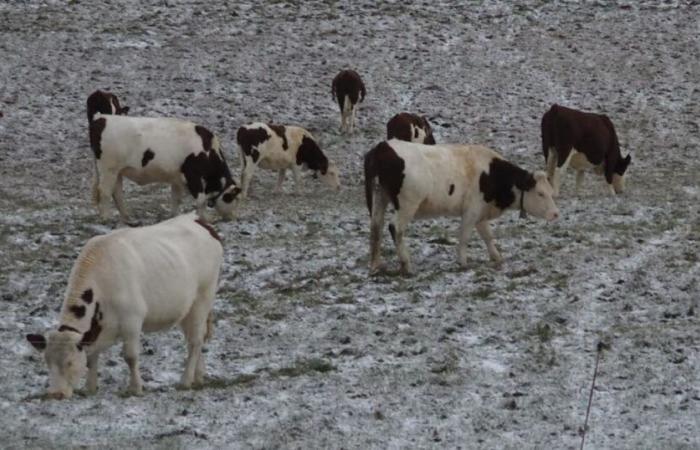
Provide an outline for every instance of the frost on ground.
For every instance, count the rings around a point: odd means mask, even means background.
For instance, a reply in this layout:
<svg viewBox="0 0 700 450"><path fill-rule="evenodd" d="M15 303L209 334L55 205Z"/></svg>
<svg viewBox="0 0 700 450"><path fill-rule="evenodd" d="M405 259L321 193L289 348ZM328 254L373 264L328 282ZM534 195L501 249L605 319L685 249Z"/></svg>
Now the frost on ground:
<svg viewBox="0 0 700 450"><path fill-rule="evenodd" d="M455 448L578 448L599 340L611 344L601 360L586 439L589 448L697 448L700 444L699 217L699 8L696 1L640 2L471 2L302 2L230 3L166 0L149 7L134 1L29 1L0 3L0 213L0 333L4 350L0 355L0 440L5 447L83 446L136 447ZM239 170L234 141L237 126L255 120L300 124L311 130L343 171L344 190L335 195L307 175L301 194L272 195L276 175L261 170L252 184L253 196L237 222L216 224L226 243L226 263L216 306L216 330L207 354L210 380L201 390L177 391L185 346L178 330L143 339L144 397L122 398L128 372L117 347L101 359L99 395L62 402L38 400L48 378L43 362L24 341L24 334L54 327L70 268L85 240L116 225L100 223L87 198L94 164L87 142L85 99L96 88L112 89L136 115L184 117L204 124L221 134L228 159ZM361 155L384 137L386 120L402 109L429 115L438 141L486 143L530 170L544 167L539 138L539 118L553 101L584 110L606 111L615 123L624 152L633 154L626 194L609 198L600 177L587 174L585 191L576 196L571 172L565 179L559 204L563 218L553 225L509 213L494 224L497 241L506 260L501 268L492 267L482 243L474 236L469 246L470 269L459 270L454 251L456 219L412 223L409 238L417 274L409 279L390 271L375 277L367 276L368 219L361 188ZM354 67L364 76L369 94L359 113L359 132L349 138L338 134L340 116L330 97L331 78L343 67ZM168 217L166 189L127 185L127 201L146 224ZM398 264L387 234L383 253L391 270Z"/></svg>

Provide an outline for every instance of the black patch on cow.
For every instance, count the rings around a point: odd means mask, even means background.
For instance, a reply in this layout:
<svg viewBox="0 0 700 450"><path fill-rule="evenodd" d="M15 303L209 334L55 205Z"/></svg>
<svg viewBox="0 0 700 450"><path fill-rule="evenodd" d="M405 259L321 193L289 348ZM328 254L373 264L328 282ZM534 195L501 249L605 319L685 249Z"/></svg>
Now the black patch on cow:
<svg viewBox="0 0 700 450"><path fill-rule="evenodd" d="M364 100L366 93L365 85L358 73L353 70L343 70L336 75L332 82L332 92L342 112L345 97L348 96L352 105Z"/></svg>
<svg viewBox="0 0 700 450"><path fill-rule="evenodd" d="M90 345L94 343L97 339L102 330L101 322L102 318L102 314L99 309L100 309L100 303L96 301L93 315L91 321L91 325L89 330L84 334L79 344L80 345Z"/></svg>
<svg viewBox="0 0 700 450"><path fill-rule="evenodd" d="M155 155L153 151L149 149L145 150L147 151L144 151L141 164L142 164L142 167L145 167L148 163L150 161L154 158Z"/></svg>
<svg viewBox="0 0 700 450"><path fill-rule="evenodd" d="M227 193L222 196L222 201L226 203L230 203L235 199L235 195L232 193Z"/></svg>
<svg viewBox="0 0 700 450"><path fill-rule="evenodd" d="M96 159L100 159L102 151L101 146L101 139L102 133L106 126L106 118L100 118L90 123L89 128L89 133L90 145Z"/></svg>
<svg viewBox="0 0 700 450"><path fill-rule="evenodd" d="M285 128L285 126L268 124L269 128L273 130L283 141L283 150L287 150L288 148L288 142L286 137Z"/></svg>
<svg viewBox="0 0 700 450"><path fill-rule="evenodd" d="M58 329L59 332L66 331L71 331L80 334L80 331L73 327L68 325L61 325Z"/></svg>
<svg viewBox="0 0 700 450"><path fill-rule="evenodd" d="M327 158L318 146L316 142L307 136L304 136L296 154L296 161L297 165L305 164L310 170L319 171L323 174L327 172L329 163Z"/></svg>
<svg viewBox="0 0 700 450"><path fill-rule="evenodd" d="M86 289L81 296L81 299L87 304L91 304L93 300L93 293L92 289Z"/></svg>
<svg viewBox="0 0 700 450"><path fill-rule="evenodd" d="M112 107L113 104L115 108L114 114L119 115L125 115L129 112L129 107L121 107L119 100L116 95L105 91L97 90L88 96L87 103L87 112L88 120L90 123L96 113L109 114L113 114Z"/></svg>
<svg viewBox="0 0 700 450"><path fill-rule="evenodd" d="M366 153L364 161L365 187L365 191L367 206L371 215L372 209L373 183L374 178L378 177L380 186L389 196L396 210L400 208L398 197L405 175L405 162L387 142L382 142Z"/></svg>
<svg viewBox="0 0 700 450"><path fill-rule="evenodd" d="M451 184L449 188L449 192L448 195L452 195L454 191L454 184Z"/></svg>
<svg viewBox="0 0 700 450"><path fill-rule="evenodd" d="M220 193L229 185L234 184L230 171L225 161L217 151L195 153L191 154L186 157L180 169L184 176L186 181L187 187L191 195L196 198L201 193L209 194L214 193Z"/></svg>
<svg viewBox="0 0 700 450"><path fill-rule="evenodd" d="M29 343L39 351L43 351L46 347L47 344L46 339L43 335L37 334L26 334L26 338Z"/></svg>
<svg viewBox="0 0 700 450"><path fill-rule="evenodd" d="M221 238L217 232L212 226L201 219L197 219L194 221L206 229L213 238L220 242L222 242Z"/></svg>
<svg viewBox="0 0 700 450"><path fill-rule="evenodd" d="M213 134L209 130L202 126L196 124L195 129L196 133L200 136L202 140L203 148L206 152L210 152L212 149Z"/></svg>
<svg viewBox="0 0 700 450"><path fill-rule="evenodd" d="M256 163L260 155L257 149L259 145L271 137L264 128L252 128L240 127L237 132L237 142L241 150L245 156L249 156L253 158Z"/></svg>
<svg viewBox="0 0 700 450"><path fill-rule="evenodd" d="M73 305L69 307L69 311L74 314L77 318L81 318L85 316L86 311L86 307L83 305Z"/></svg>
<svg viewBox="0 0 700 450"><path fill-rule="evenodd" d="M410 113L402 112L392 117L387 124L387 139L394 138L410 142L414 139L418 138L419 134L419 129L423 130L426 135L423 140L423 144L434 145L435 141L432 133L432 129L429 123L425 117Z"/></svg>
<svg viewBox="0 0 700 450"><path fill-rule="evenodd" d="M490 163L489 168L489 172L482 172L479 181L479 187L487 204L492 202L500 209L505 209L511 206L515 202L516 198L513 189L514 187L522 191L527 191L535 187L536 182L532 174L503 159L497 158L493 158Z"/></svg>

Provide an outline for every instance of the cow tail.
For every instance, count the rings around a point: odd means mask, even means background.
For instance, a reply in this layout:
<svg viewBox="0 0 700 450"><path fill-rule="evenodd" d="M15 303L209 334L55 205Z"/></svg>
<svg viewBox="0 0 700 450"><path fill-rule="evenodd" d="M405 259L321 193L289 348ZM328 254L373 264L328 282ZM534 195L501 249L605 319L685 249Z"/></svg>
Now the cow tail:
<svg viewBox="0 0 700 450"><path fill-rule="evenodd" d="M365 192L366 201L368 210L371 216L372 212L373 196L375 179L377 176L377 163L376 158L377 148L375 147L365 154L364 160Z"/></svg>
<svg viewBox="0 0 700 450"><path fill-rule="evenodd" d="M206 332L204 338L204 342L208 342L211 338L213 334L213 313L214 312L210 311L207 318L206 327Z"/></svg>
<svg viewBox="0 0 700 450"><path fill-rule="evenodd" d="M93 158L94 164L94 171L92 183L92 188L91 195L93 205L98 205L100 201L99 184L99 176L98 163L96 158Z"/></svg>

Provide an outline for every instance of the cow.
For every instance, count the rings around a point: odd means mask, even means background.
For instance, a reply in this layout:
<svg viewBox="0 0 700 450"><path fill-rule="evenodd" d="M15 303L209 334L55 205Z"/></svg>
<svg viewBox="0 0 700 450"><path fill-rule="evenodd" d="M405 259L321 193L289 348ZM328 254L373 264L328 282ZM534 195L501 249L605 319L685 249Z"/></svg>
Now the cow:
<svg viewBox="0 0 700 450"><path fill-rule="evenodd" d="M387 124L387 139L389 140L394 138L409 142L415 142L429 145L433 145L436 143L433 136L431 127L426 117L404 112L402 112L392 117Z"/></svg>
<svg viewBox="0 0 700 450"><path fill-rule="evenodd" d="M295 194L298 190L301 180L301 171L303 167L319 173L322 182L333 189L338 190L340 186L339 173L335 164L330 162L318 145L314 137L305 129L295 126L285 126L256 122L240 127L237 132L237 141L243 168L240 182L243 199L247 196L250 182L257 167L278 172L278 181L274 192L280 191L285 178L286 169L292 169L295 181Z"/></svg>
<svg viewBox="0 0 700 450"><path fill-rule="evenodd" d="M359 103L364 101L366 93L365 85L357 72L353 70L343 70L334 77L332 84L332 94L339 106L341 114L341 132L346 132L351 133L354 129L357 110L359 109Z"/></svg>
<svg viewBox="0 0 700 450"><path fill-rule="evenodd" d="M491 259L498 264L502 258L494 243L488 222L498 217L507 209L520 209L522 217L527 212L537 217L552 221L558 218L559 212L552 198L552 190L544 172L531 173L507 161L494 151L484 146L451 144L427 145L393 139L379 143L366 154L364 160L365 190L366 202L371 217L370 240L370 271L375 274L380 268L380 242L386 208L390 202L395 210L389 229L396 247L402 272L412 273L410 258L404 239L406 228L411 219L441 216L460 216L461 221L457 251L458 263L463 267L467 266L466 245L473 226L484 241Z"/></svg>
<svg viewBox="0 0 700 450"><path fill-rule="evenodd" d="M124 176L140 185L152 183L166 183L171 185L171 213L176 216L185 188L194 198L199 217L205 217L204 205L216 208L222 217L232 219L239 202L238 196L240 190L232 177L220 146L219 139L206 128L188 121L171 118L154 118L96 114L90 125L90 143L95 157L96 169L93 185L93 202L97 204L99 212L103 220L109 219L108 200L113 197L122 220L128 223L129 215L123 198L122 185Z"/></svg>
<svg viewBox="0 0 700 450"><path fill-rule="evenodd" d="M87 110L88 122L91 123L96 113L118 115L127 115L129 110L128 106L121 107L118 97L112 93L98 90L88 96L87 101Z"/></svg>
<svg viewBox="0 0 700 450"><path fill-rule="evenodd" d="M48 396L59 399L70 398L87 369L87 392L93 394L97 391L98 361L100 354L119 341L123 341L123 356L130 370L129 393L141 395L143 390L139 368L140 334L161 331L179 324L186 339L188 352L181 383L186 388L203 382L205 367L202 346L212 335L212 309L223 259L223 247L217 232L192 212L151 226L119 229L90 239L82 249L72 269L56 329L45 334L27 334L26 338L32 346L43 353L49 370Z"/></svg>
<svg viewBox="0 0 700 450"><path fill-rule="evenodd" d="M559 195L561 178L569 165L577 171L576 180L576 192L580 191L583 180L584 170L594 168L596 172L604 174L611 195L623 193L624 185L624 175L631 161L630 153L623 159L614 126L607 115L583 112L555 104L542 116L541 127L542 148L545 158L548 177L553 188L555 198Z"/></svg>

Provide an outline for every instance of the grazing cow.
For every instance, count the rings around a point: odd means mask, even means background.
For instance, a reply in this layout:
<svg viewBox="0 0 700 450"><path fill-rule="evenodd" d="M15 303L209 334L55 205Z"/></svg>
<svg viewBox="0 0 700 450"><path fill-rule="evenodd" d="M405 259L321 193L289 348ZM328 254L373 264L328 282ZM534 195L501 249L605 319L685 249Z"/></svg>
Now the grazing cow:
<svg viewBox="0 0 700 450"><path fill-rule="evenodd" d="M404 112L402 112L392 117L387 124L387 139L393 139L394 138L409 142L413 142L431 145L436 143L433 136L431 127L426 117Z"/></svg>
<svg viewBox="0 0 700 450"><path fill-rule="evenodd" d="M363 82L358 73L353 70L343 70L336 75L332 82L332 94L339 106L341 114L341 131L346 132L352 132L354 129L357 110L360 102L363 102L366 94L366 90Z"/></svg>
<svg viewBox="0 0 700 450"><path fill-rule="evenodd" d="M226 162L217 137L204 127L187 121L169 118L151 118L96 114L90 124L90 143L96 159L96 172L93 184L93 201L97 204L101 216L105 220L109 217L108 200L113 196L122 220L128 222L128 214L122 192L122 180L124 176L140 185L152 183L167 183L171 185L171 211L173 215L177 214L185 187L194 198L199 215L204 218L204 206L215 207L224 218L232 218L238 203L237 197L240 191L232 177Z"/></svg>
<svg viewBox="0 0 700 450"><path fill-rule="evenodd" d="M340 186L338 170L334 163L330 162L309 132L301 127L266 124L257 122L242 126L237 130L237 137L243 169L241 179L242 196L246 198L251 180L255 170L258 166L264 169L278 171L278 181L275 191L280 191L285 177L285 170L291 169L295 179L295 192L298 192L301 176L301 169L305 167L315 172L320 172L320 177L323 182L330 187L337 190Z"/></svg>
<svg viewBox="0 0 700 450"><path fill-rule="evenodd" d="M611 194L622 193L624 186L624 176L632 156L622 157L618 140L613 124L606 115L582 112L554 104L543 116L541 123L542 146L545 157L548 177L552 185L555 197L559 195L560 180L569 165L577 171L576 182L576 191L580 190L585 169L593 168L599 173L603 173Z"/></svg>
<svg viewBox="0 0 700 450"><path fill-rule="evenodd" d="M411 272L410 258L404 240L405 228L412 219L440 216L461 216L458 250L458 261L463 268L467 263L466 246L473 226L486 244L491 259L500 263L501 257L494 243L488 221L498 218L506 209L519 208L522 216L526 211L537 217L553 220L560 214L551 197L552 191L544 172L531 173L505 160L493 150L482 146L470 145L423 145L394 139L380 143L365 155L364 165L366 201L371 217L370 244L370 267L372 272L379 270L380 242L386 207L391 203L395 211L390 228L403 272Z"/></svg>
<svg viewBox="0 0 700 450"><path fill-rule="evenodd" d="M117 115L127 115L129 110L129 106L121 107L118 98L114 94L104 91L98 90L90 94L87 100L87 109L88 121L92 122L94 115L97 113Z"/></svg>
<svg viewBox="0 0 700 450"><path fill-rule="evenodd" d="M71 272L57 328L46 335L30 334L25 337L37 349L43 352L49 369L49 396L68 399L88 368L87 391L94 394L97 388L98 355L119 341L123 341L123 356L130 370L129 391L136 395L142 394L142 382L139 370L140 332L156 332L179 324L187 341L188 354L181 382L186 389L203 381L205 370L202 346L212 333L211 313L223 258L223 248L216 232L210 225L190 213L151 226L136 228L124 228L90 239L82 250Z"/></svg>

